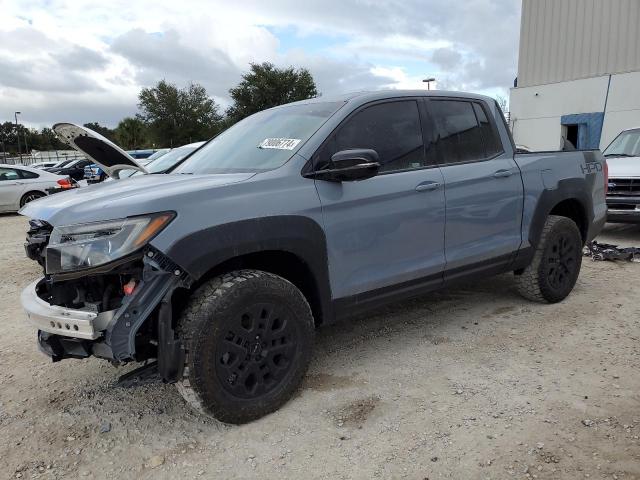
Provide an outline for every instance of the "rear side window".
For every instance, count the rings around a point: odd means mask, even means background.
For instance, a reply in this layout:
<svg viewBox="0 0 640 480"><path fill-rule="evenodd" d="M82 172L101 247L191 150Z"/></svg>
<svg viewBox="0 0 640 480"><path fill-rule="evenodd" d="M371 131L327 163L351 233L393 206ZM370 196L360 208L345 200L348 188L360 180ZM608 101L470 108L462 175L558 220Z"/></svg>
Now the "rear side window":
<svg viewBox="0 0 640 480"><path fill-rule="evenodd" d="M438 137L436 144L441 163L448 164L482 160L485 156L481 130L471 102L447 100L434 100L429 102L429 107L437 129Z"/></svg>
<svg viewBox="0 0 640 480"><path fill-rule="evenodd" d="M328 157L338 151L358 148L373 149L378 153L381 166L380 172L387 172L420 168L424 166L424 148L418 106L416 101L406 101L388 102L371 106L357 113L346 122L338 131L335 136L335 141L329 142L327 152Z"/></svg>
<svg viewBox="0 0 640 480"><path fill-rule="evenodd" d="M25 179L32 179L39 178L39 175L33 172L24 170L19 170L19 172L22 178Z"/></svg>
<svg viewBox="0 0 640 480"><path fill-rule="evenodd" d="M502 144L499 138L496 130L490 122L484 110L480 104L474 102L473 107L478 121L480 125L484 146L486 158L490 158L502 152L503 151Z"/></svg>

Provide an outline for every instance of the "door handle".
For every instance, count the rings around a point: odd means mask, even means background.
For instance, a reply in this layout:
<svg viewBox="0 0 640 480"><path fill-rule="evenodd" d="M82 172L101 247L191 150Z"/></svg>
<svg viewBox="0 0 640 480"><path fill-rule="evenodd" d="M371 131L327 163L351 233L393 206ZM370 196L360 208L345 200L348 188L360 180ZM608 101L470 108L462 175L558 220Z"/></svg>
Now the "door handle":
<svg viewBox="0 0 640 480"><path fill-rule="evenodd" d="M510 177L513 173L513 171L504 169L505 170L500 170L496 171L493 175L494 178L503 178Z"/></svg>
<svg viewBox="0 0 640 480"><path fill-rule="evenodd" d="M418 192L432 191L437 189L441 187L441 183L437 182L425 182L418 184L414 189Z"/></svg>

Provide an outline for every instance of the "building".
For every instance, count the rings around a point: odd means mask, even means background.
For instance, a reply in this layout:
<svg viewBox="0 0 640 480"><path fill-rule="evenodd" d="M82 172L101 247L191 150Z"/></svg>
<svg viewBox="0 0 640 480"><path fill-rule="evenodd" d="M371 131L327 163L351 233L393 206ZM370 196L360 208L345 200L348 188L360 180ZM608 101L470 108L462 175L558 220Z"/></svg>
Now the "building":
<svg viewBox="0 0 640 480"><path fill-rule="evenodd" d="M534 150L558 150L564 137L580 149L597 148L603 149L625 128L640 127L640 0L523 0L519 51L518 76L510 93L510 122L516 143Z"/></svg>

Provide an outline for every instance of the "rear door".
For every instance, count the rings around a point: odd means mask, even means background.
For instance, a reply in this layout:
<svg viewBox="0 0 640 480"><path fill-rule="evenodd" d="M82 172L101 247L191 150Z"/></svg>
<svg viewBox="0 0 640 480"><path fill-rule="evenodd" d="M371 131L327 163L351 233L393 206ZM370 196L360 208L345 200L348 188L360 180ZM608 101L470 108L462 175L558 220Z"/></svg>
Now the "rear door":
<svg viewBox="0 0 640 480"><path fill-rule="evenodd" d="M333 297L361 304L376 299L381 301L388 295L441 282L444 263L444 199L443 180L430 144L425 145L420 115L422 103L414 99L400 99L370 104L362 107L343 122L314 156L314 164L321 169L337 151L354 148L374 149L379 154L381 169L377 176L366 180L341 183L315 180L322 207L329 260L329 267Z"/></svg>
<svg viewBox="0 0 640 480"><path fill-rule="evenodd" d="M427 102L429 111L438 132L436 147L445 185L446 209L445 242L446 267L445 280L449 280L473 270L481 270L507 264L521 244L521 222L523 199L523 187L519 170L513 158L504 151L493 116L488 112L484 102L454 98L431 99Z"/></svg>

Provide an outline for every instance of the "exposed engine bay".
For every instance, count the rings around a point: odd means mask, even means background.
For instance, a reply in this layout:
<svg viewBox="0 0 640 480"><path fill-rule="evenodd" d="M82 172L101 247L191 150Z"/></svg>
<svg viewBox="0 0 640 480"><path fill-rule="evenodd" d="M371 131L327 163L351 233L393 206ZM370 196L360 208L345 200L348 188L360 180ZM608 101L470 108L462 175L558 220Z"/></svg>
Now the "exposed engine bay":
<svg viewBox="0 0 640 480"><path fill-rule="evenodd" d="M26 255L40 264L44 271L44 278L35 284L31 300L23 298L23 302L32 307L26 314L40 330L38 338L41 350L56 361L68 358L101 357L116 363L157 359L159 372L166 381L173 381L178 378L184 353L174 331L172 296L176 289L187 289L190 284L189 276L163 254L149 245L103 265L72 271L47 273L47 250L54 228L42 220L30 220L25 246ZM57 318L39 316L38 302L59 309Z"/></svg>
<svg viewBox="0 0 640 480"><path fill-rule="evenodd" d="M81 271L71 274L47 275L45 270L45 281L39 284L37 293L40 298L50 304L80 310L98 313L119 308L124 297L133 293L142 276L144 266L141 253L135 258L128 258L126 262L114 266L103 273L99 271L86 275ZM31 220L25 246L25 250L28 257L36 261L45 269L45 252L52 229L51 225L39 220Z"/></svg>

